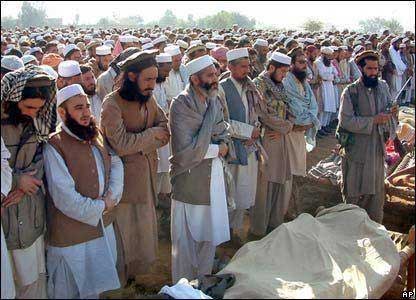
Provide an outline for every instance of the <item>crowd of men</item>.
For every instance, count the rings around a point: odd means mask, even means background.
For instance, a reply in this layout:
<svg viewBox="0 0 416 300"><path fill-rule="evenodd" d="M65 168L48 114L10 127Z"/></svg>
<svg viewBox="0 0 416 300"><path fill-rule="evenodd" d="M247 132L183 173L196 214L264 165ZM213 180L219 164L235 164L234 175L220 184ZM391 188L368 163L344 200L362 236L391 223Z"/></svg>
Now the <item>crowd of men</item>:
<svg viewBox="0 0 416 300"><path fill-rule="evenodd" d="M1 147L2 298L98 298L100 293L124 286L138 275L148 272L157 258L158 246L157 207L170 214L172 250L172 283L182 278L192 279L212 272L217 245L231 241L238 243L246 211L250 212L250 238L261 238L284 222L288 211L294 176L306 176L306 155L316 147L316 139L332 134L337 126L354 135L356 142L345 147L342 159L342 192L345 201L364 207L372 219L381 223L383 218L385 141L395 132L397 104L408 105L414 98L415 35L410 32L396 36L387 30L382 33L330 32L286 32L242 29L236 25L227 30L161 28L110 30L67 28L32 28L1 31Z"/></svg>

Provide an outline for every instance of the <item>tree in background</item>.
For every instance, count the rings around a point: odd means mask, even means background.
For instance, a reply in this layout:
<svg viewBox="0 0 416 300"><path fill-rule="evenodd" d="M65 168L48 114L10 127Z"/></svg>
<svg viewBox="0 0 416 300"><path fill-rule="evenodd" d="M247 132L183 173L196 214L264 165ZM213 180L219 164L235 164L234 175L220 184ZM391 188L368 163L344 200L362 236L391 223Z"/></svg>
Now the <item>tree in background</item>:
<svg viewBox="0 0 416 300"><path fill-rule="evenodd" d="M196 24L200 27L217 29L226 28L231 28L233 24L238 23L239 27L253 29L256 24L256 20L253 18L251 19L244 15L234 12L230 12L222 11L217 14L198 19Z"/></svg>
<svg viewBox="0 0 416 300"><path fill-rule="evenodd" d="M375 18L363 20L360 21L359 24L360 27L363 32L381 32L381 31L386 29L390 29L390 32L397 34L399 34L403 32L403 27L399 21L393 18L389 20L385 19L386 18L375 17Z"/></svg>
<svg viewBox="0 0 416 300"><path fill-rule="evenodd" d="M46 25L46 12L41 2L36 2L32 3L28 1L24 1L22 4L21 11L19 12L18 19L18 23L23 27L38 26L42 26Z"/></svg>
<svg viewBox="0 0 416 300"><path fill-rule="evenodd" d="M312 32L317 32L322 30L324 26L324 24L322 21L315 19L309 19L303 23L302 28L307 31Z"/></svg>

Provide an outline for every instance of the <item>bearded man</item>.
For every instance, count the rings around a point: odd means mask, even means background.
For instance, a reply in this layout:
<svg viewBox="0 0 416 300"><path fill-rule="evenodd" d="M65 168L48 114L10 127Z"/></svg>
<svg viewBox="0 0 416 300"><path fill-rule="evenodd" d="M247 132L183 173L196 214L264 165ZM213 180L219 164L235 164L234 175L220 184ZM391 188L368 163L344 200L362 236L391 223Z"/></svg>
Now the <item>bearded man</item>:
<svg viewBox="0 0 416 300"><path fill-rule="evenodd" d="M120 278L123 284L129 279L133 279L137 275L147 273L152 264L156 259L158 246L157 223L155 208L157 193L157 149L167 144L170 136L167 126L167 120L163 111L158 105L152 94L155 87L158 74L157 63L155 59L156 51L142 51L132 55L118 65L123 73L121 87L108 95L104 99L101 117L101 127L106 140L123 161L125 175L123 196L118 208L115 224L116 235L118 242L118 269Z"/></svg>
<svg viewBox="0 0 416 300"><path fill-rule="evenodd" d="M267 41L268 40L261 39L257 39L252 47L256 50L257 54L257 58L254 63L253 66L257 74L259 74L265 70L265 68L267 61L267 54L269 50L269 45Z"/></svg>
<svg viewBox="0 0 416 300"><path fill-rule="evenodd" d="M81 65L80 67L82 75L82 83L81 85L85 93L88 97L90 105L90 109L95 119L96 124L97 122L97 126L99 126L101 118L102 100L96 92L96 80L93 71L91 67L87 65Z"/></svg>
<svg viewBox="0 0 416 300"><path fill-rule="evenodd" d="M187 73L186 68L182 63L182 54L180 50L179 46L174 45L164 48L165 53L172 55L172 68L166 80L166 92L168 101L170 101L180 93L184 90L189 81L189 77Z"/></svg>
<svg viewBox="0 0 416 300"><path fill-rule="evenodd" d="M114 219L114 209L120 200L123 189L123 166L120 158L113 154L109 150L101 133L91 113L88 98L80 85L74 84L61 89L57 95L58 112L62 121L44 149L45 172L48 185L48 234L47 263L49 276L48 283L48 298L79 298L83 299L98 298L102 292L119 288L120 284L116 267L117 251L114 231L112 223Z"/></svg>
<svg viewBox="0 0 416 300"><path fill-rule="evenodd" d="M379 56L377 52L371 51L365 51L356 57L356 62L362 74L361 78L347 87L342 95L339 117L339 126L347 131L353 136L340 152L342 158L341 165L342 175L341 190L344 202L357 205L365 209L371 219L382 224L385 194L384 187L384 180L385 176L384 163L386 155L385 148L385 141L395 133L397 110L397 106L393 107L389 113L387 109L391 102L391 96L387 83L378 78Z"/></svg>

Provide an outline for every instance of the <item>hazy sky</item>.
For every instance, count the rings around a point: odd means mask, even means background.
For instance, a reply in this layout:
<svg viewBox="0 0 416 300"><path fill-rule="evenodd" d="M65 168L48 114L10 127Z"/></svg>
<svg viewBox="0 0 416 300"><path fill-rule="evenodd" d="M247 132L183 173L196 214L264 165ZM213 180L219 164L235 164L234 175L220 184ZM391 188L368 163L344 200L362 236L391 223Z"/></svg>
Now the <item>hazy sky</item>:
<svg viewBox="0 0 416 300"><path fill-rule="evenodd" d="M358 22L363 19L375 17L389 18L394 17L398 19L406 30L414 30L415 24L415 3L411 1L372 2L368 1L339 1L328 2L322 1L313 1L309 2L303 1L292 2L286 1L275 2L263 1L240 2L234 1L196 1L192 2L178 1L141 1L134 2L120 1L116 2L60 1L48 1L43 3L47 13L48 17L62 17L65 25L74 21L75 14L80 13L80 23L85 24L95 23L100 17L112 17L114 13L121 16L141 15L146 23L159 18L164 14L166 9L171 9L177 17L186 18L188 14L194 14L194 19L218 12L222 10L239 12L250 17L256 18L257 22L284 27L296 27L302 24L307 18L317 18L329 25L333 25L340 29L349 28L358 28ZM1 1L1 16L17 16L23 1Z"/></svg>

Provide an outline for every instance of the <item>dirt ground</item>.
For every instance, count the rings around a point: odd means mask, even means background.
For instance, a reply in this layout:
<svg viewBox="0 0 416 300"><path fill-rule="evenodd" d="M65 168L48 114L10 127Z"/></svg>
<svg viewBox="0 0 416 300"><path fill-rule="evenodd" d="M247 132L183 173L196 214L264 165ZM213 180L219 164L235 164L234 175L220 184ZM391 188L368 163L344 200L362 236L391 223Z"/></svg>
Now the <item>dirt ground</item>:
<svg viewBox="0 0 416 300"><path fill-rule="evenodd" d="M137 276L135 282L126 288L107 292L101 295L101 298L108 299L114 299L119 298L128 299L132 299L144 296L157 294L164 285L172 285L171 278L171 257L170 228L169 220L165 218L166 211L162 215L162 209L157 210L159 221L159 249L158 258L151 271L145 275ZM328 156L334 148L336 144L336 139L330 136L317 140L317 147L307 155L307 167L308 169L324 158ZM239 248L239 246L229 242L217 248L217 255L222 262L232 258ZM249 226L249 219L247 214L244 221L244 229L238 234L243 242L247 242L247 234Z"/></svg>

